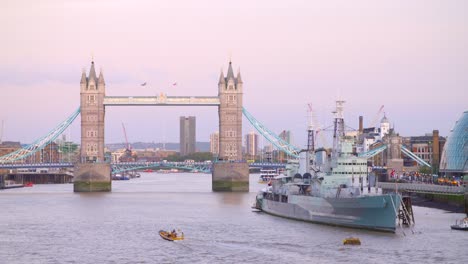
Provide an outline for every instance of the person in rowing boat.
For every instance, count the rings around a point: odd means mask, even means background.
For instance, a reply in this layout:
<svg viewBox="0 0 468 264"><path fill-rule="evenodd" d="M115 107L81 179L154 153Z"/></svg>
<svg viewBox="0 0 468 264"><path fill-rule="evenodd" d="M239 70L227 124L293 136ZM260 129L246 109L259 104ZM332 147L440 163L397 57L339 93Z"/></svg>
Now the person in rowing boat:
<svg viewBox="0 0 468 264"><path fill-rule="evenodd" d="M177 233L176 233L175 229L173 229L170 235L171 235L172 238L176 238L177 237Z"/></svg>

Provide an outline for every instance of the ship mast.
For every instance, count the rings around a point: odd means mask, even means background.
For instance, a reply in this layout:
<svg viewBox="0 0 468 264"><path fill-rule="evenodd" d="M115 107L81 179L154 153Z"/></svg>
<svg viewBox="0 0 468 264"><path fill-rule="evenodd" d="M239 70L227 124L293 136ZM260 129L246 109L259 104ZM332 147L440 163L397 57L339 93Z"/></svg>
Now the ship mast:
<svg viewBox="0 0 468 264"><path fill-rule="evenodd" d="M343 110L345 101L343 100L337 100L336 103L336 110L332 112L335 116L334 120L334 124L333 145L333 157L336 159L338 156L339 152L341 152L341 142L342 136L343 138L345 134L344 125L344 119Z"/></svg>
<svg viewBox="0 0 468 264"><path fill-rule="evenodd" d="M307 143L306 158L306 162L307 164L306 169L306 173L310 173L310 159L310 154L314 152L314 132L312 122L312 108L311 104L308 104L309 109L308 131L307 129L308 135Z"/></svg>

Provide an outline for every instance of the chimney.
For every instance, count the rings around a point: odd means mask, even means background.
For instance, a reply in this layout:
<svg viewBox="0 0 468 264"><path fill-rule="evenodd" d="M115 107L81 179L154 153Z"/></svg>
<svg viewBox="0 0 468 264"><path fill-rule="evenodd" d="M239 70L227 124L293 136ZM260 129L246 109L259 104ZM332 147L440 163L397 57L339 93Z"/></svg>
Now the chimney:
<svg viewBox="0 0 468 264"><path fill-rule="evenodd" d="M433 134L432 159L432 164L433 168L437 168L439 167L440 157L440 150L439 135L439 131L437 130L433 130Z"/></svg>
<svg viewBox="0 0 468 264"><path fill-rule="evenodd" d="M359 116L359 133L362 134L363 132L363 116Z"/></svg>

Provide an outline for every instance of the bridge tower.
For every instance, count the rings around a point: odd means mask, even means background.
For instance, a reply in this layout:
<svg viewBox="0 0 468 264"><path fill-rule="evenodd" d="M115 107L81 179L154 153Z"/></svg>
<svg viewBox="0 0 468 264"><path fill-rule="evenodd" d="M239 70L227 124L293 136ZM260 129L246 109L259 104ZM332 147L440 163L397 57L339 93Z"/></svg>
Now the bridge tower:
<svg viewBox="0 0 468 264"><path fill-rule="evenodd" d="M218 111L219 115L219 161L214 164L212 178L212 189L215 191L248 191L249 187L249 173L248 164L243 160L242 153L242 133L243 83L240 72L237 73L237 78L234 74L231 61L230 60L226 78L222 70L221 72L218 84L218 95L220 103Z"/></svg>
<svg viewBox="0 0 468 264"><path fill-rule="evenodd" d="M102 71L101 70L98 78L96 75L94 61L92 61L88 77L83 70L80 85L80 98L81 120L81 141L80 160L76 165L74 179L74 192L111 191L110 163L104 163L104 128L105 108L104 104L105 90L105 83Z"/></svg>

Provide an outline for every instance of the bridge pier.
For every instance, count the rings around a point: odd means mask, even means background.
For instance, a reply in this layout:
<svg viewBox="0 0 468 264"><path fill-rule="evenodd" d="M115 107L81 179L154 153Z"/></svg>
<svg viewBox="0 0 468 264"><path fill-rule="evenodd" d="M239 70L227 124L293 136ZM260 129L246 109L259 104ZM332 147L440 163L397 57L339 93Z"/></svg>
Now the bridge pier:
<svg viewBox="0 0 468 264"><path fill-rule="evenodd" d="M245 162L217 162L213 164L212 181L212 190L215 191L241 192L249 192L249 165Z"/></svg>
<svg viewBox="0 0 468 264"><path fill-rule="evenodd" d="M74 172L74 192L110 192L112 188L111 187L111 168L109 163L84 163L75 165Z"/></svg>

